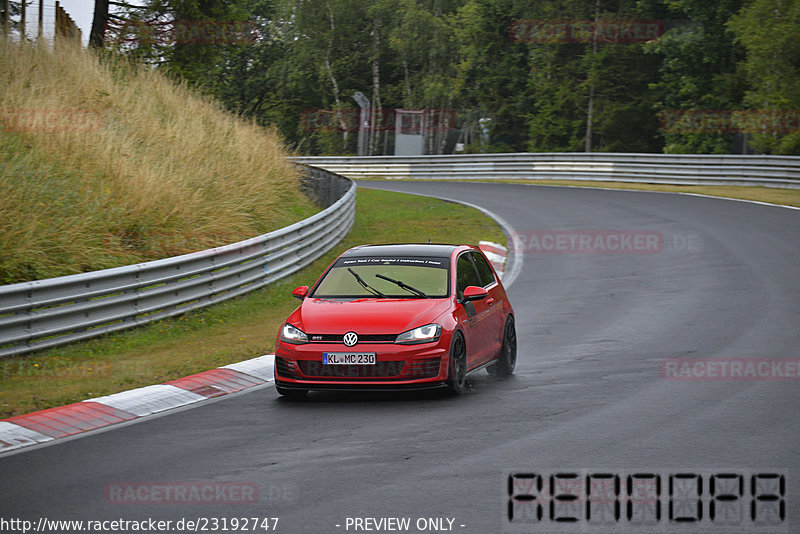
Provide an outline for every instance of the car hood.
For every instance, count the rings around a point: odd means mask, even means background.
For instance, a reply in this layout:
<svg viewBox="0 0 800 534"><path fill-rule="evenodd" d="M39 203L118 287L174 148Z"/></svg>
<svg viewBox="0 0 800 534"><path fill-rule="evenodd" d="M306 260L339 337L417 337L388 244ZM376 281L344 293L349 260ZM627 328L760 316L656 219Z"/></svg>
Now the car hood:
<svg viewBox="0 0 800 534"><path fill-rule="evenodd" d="M449 299L374 299L370 298L349 300L306 298L303 303L289 318L289 322L309 334L343 334L353 330L359 334L398 334L410 329L433 322L450 307Z"/></svg>

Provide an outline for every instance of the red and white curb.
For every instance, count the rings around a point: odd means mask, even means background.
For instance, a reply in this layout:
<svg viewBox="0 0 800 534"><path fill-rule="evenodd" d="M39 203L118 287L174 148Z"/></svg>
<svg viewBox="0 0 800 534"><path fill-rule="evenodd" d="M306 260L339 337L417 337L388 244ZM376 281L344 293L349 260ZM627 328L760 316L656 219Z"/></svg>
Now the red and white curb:
<svg viewBox="0 0 800 534"><path fill-rule="evenodd" d="M480 241L478 245L492 265L499 278L503 279L505 265L507 257L507 248L499 244L487 241Z"/></svg>
<svg viewBox="0 0 800 534"><path fill-rule="evenodd" d="M0 454L25 447L75 435L177 408L208 399L232 393L273 381L274 355L266 355L160 384L148 386L58 407L0 420Z"/></svg>
<svg viewBox="0 0 800 534"><path fill-rule="evenodd" d="M237 392L273 381L274 355L266 355L159 384L139 388L93 399L0 420L0 454L30 446L76 435L86 432L152 415L209 399ZM491 263L498 275L502 280L507 254L507 247L487 241L480 241L479 246Z"/></svg>

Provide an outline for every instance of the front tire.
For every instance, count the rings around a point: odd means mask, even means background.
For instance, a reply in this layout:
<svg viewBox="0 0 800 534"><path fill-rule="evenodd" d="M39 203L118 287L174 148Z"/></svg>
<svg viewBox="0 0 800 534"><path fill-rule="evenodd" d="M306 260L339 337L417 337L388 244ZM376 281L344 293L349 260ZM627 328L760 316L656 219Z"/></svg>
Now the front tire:
<svg viewBox="0 0 800 534"><path fill-rule="evenodd" d="M466 350L463 336L459 333L454 333L451 345L448 368L448 376L446 384L452 393L457 395L463 393L466 388Z"/></svg>
<svg viewBox="0 0 800 534"><path fill-rule="evenodd" d="M507 319L504 331L502 344L498 360L492 365L486 368L488 373L493 376L510 376L515 369L517 352L517 344L515 326L513 317L509 315Z"/></svg>

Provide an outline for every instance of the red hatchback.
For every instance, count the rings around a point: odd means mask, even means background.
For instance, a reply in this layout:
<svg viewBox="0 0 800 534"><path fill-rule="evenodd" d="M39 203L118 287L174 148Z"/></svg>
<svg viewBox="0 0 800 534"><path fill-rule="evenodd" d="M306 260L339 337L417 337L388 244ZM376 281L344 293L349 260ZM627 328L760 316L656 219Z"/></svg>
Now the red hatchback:
<svg viewBox="0 0 800 534"><path fill-rule="evenodd" d="M485 368L493 375L511 375L516 364L516 335L512 308L501 282L480 249L467 245L403 244L359 246L346 251L334 261L311 289L303 285L292 292L304 302L289 316L279 333L275 353L275 378L277 391L284 396L303 396L310 390L337 389L414 389L446 386L455 393L461 393L465 387L467 374Z"/></svg>

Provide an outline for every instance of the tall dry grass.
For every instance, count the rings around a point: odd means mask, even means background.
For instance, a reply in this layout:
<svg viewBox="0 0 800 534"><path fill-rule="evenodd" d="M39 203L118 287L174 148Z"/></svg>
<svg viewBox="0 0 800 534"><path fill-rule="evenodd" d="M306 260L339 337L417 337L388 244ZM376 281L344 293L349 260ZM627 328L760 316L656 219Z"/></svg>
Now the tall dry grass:
<svg viewBox="0 0 800 534"><path fill-rule="evenodd" d="M315 210L298 189L297 177L277 134L224 112L218 105L170 81L157 72L119 60L101 59L93 52L69 45L51 47L0 40L0 284L117 266L209 248L264 233L308 216Z"/></svg>

